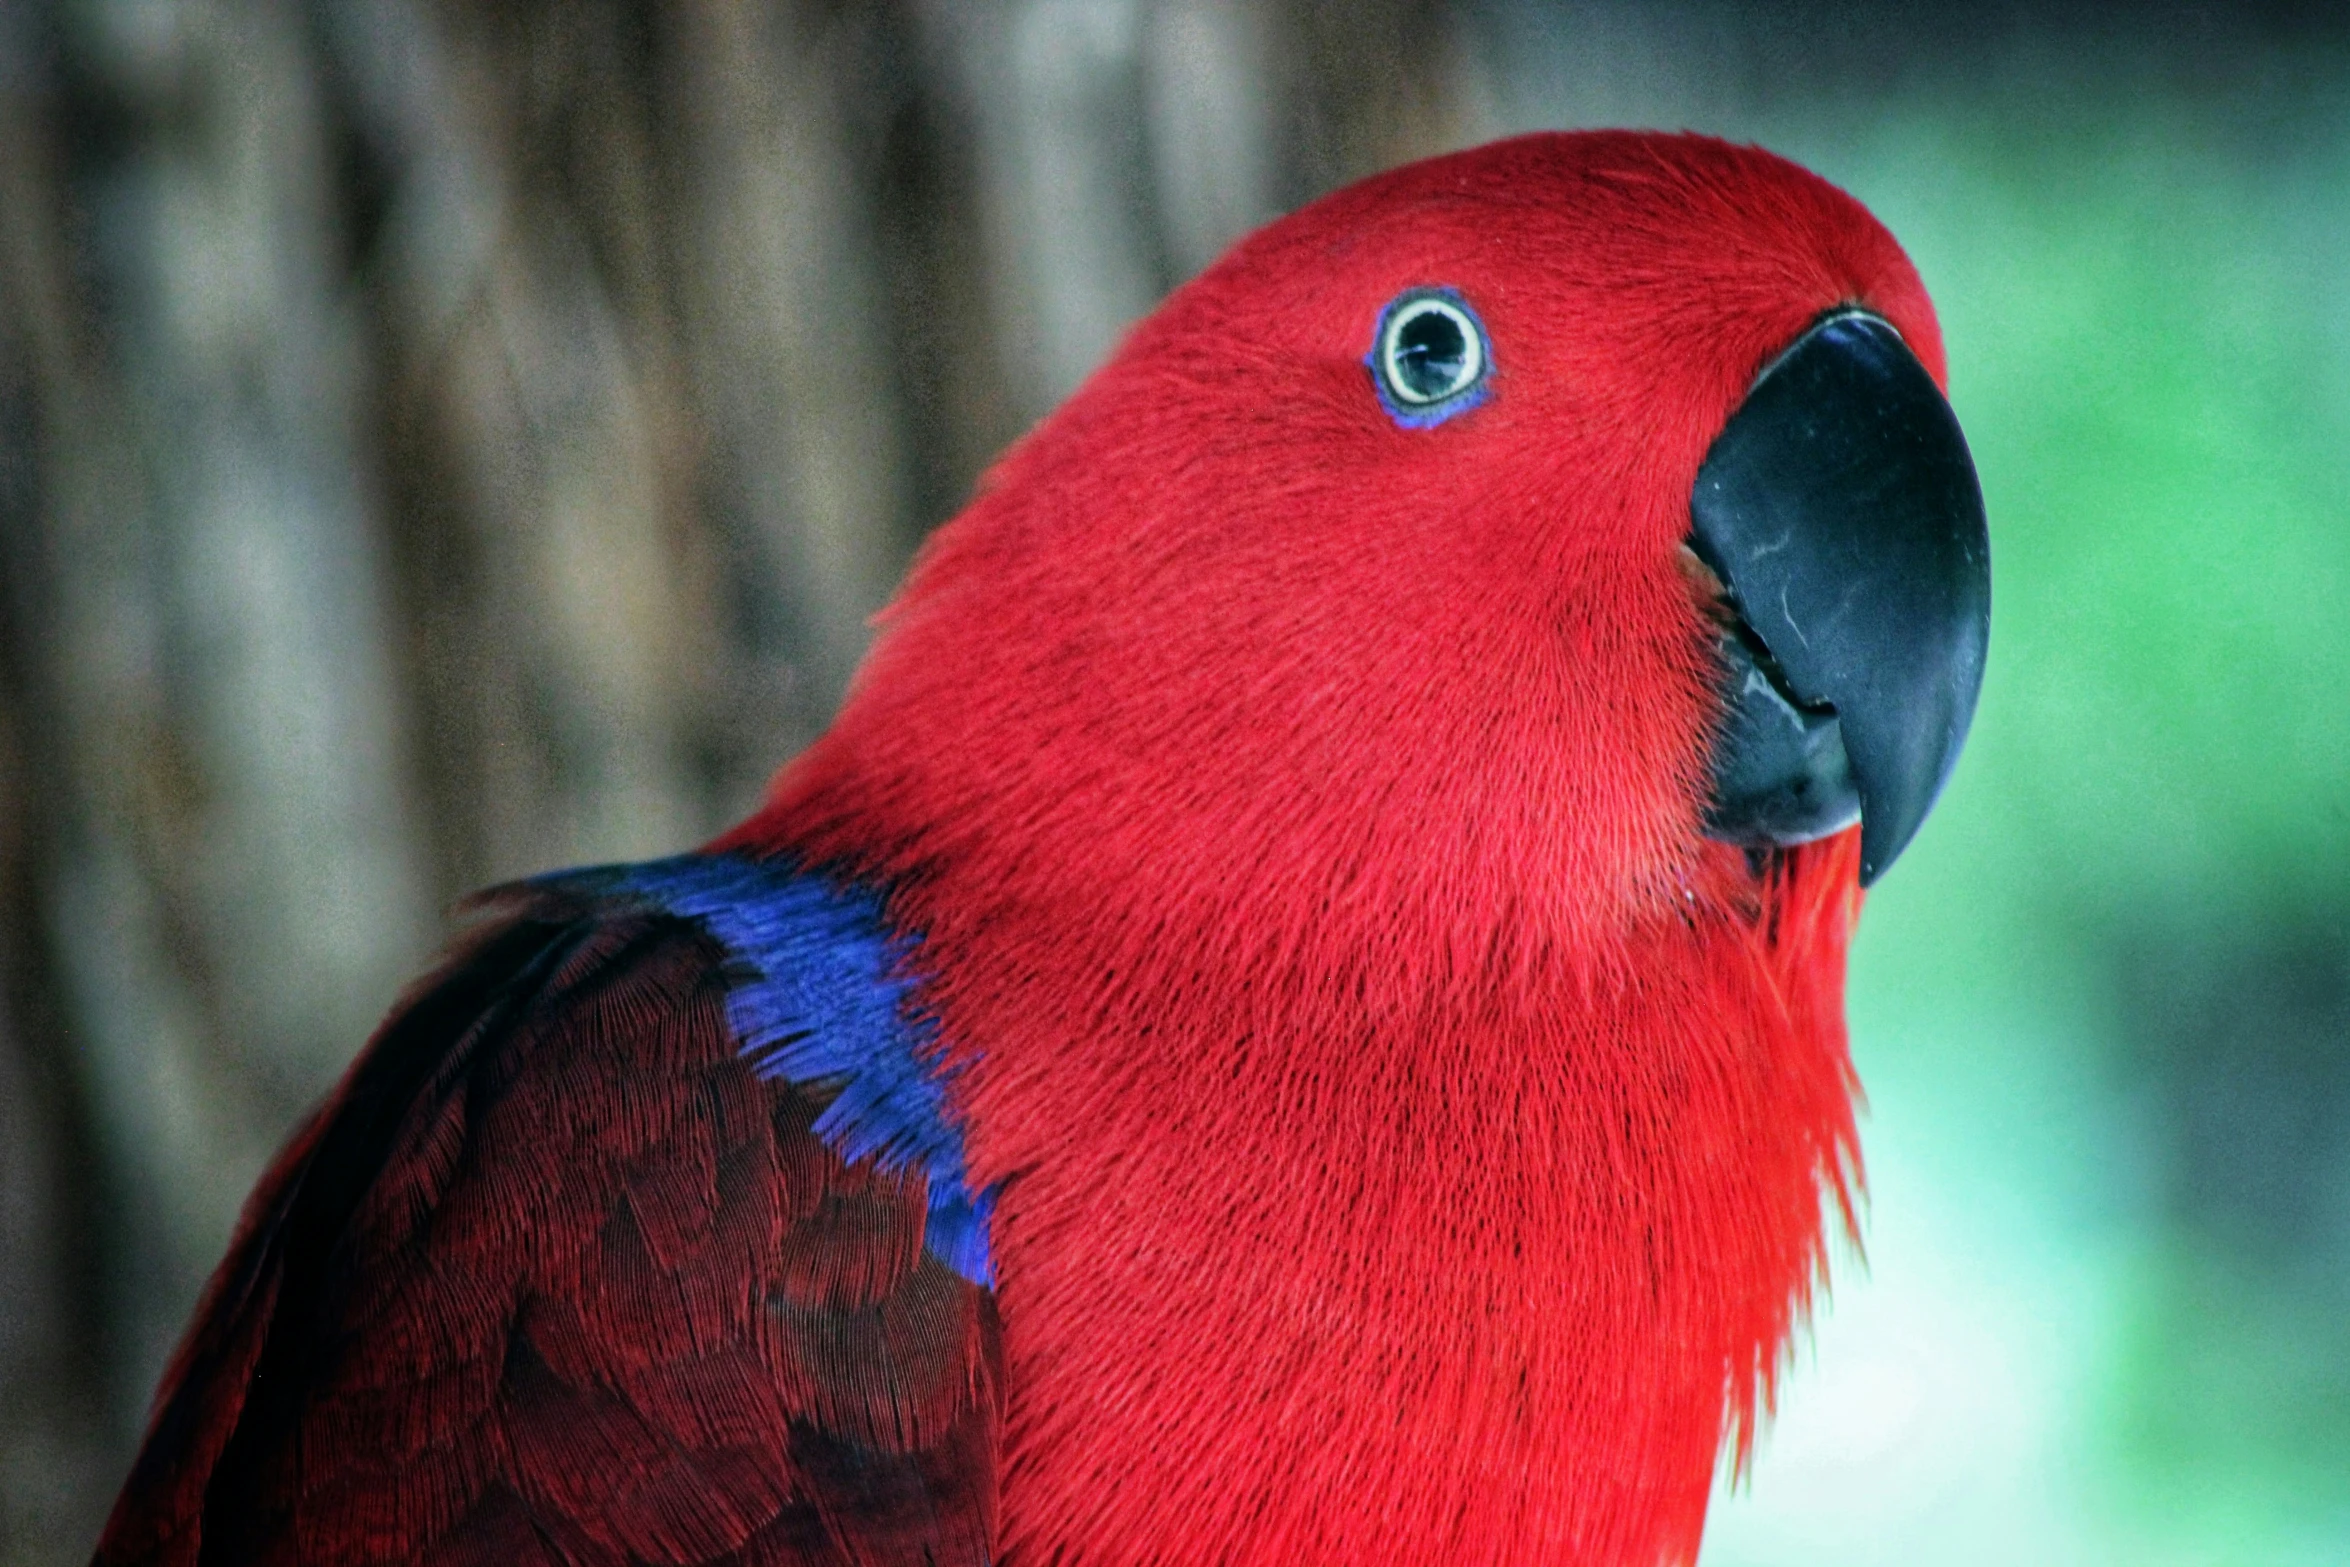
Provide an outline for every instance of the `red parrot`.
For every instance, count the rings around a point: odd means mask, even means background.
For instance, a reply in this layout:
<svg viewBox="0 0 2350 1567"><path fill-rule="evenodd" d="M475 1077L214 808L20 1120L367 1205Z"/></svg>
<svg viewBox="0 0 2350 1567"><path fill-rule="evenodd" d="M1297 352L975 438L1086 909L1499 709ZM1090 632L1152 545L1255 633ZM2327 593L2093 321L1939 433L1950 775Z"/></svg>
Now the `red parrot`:
<svg viewBox="0 0 2350 1567"><path fill-rule="evenodd" d="M1915 833L1955 762L1981 680L1990 593L1984 516L1923 285L1891 236L1845 193L1771 154L1689 135L1534 135L1388 172L1272 223L1170 298L1075 396L1016 446L919 556L832 728L781 772L755 816L693 855L542 878L496 894L450 958L406 998L260 1185L161 1388L149 1435L96 1552L99 1564L1687 1563L1696 1553L1717 1458L1745 1451L1858 1170L1841 982L1860 893Z"/></svg>

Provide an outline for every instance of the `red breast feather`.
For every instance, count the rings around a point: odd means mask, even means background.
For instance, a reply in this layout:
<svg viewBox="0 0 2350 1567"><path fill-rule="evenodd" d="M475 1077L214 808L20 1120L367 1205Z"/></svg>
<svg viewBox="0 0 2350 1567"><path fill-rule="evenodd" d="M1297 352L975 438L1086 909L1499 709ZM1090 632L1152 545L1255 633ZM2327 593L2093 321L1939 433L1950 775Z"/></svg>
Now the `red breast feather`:
<svg viewBox="0 0 2350 1567"><path fill-rule="evenodd" d="M1849 197L1773 156L1695 137L1537 135L1407 169L1343 192L1254 236L1138 328L1113 362L1011 454L922 557L836 727L788 771L738 842L790 848L893 885L892 917L925 935L926 996L955 1060L975 1178L1003 1185L994 1234L1009 1375L1003 1550L1009 1562L1682 1562L1693 1556L1723 1442L1741 1451L1822 1258L1822 1196L1843 1204L1857 1167L1840 999L1857 864L1849 833L1754 868L1700 833L1713 664L1705 615L1677 564L1696 466L1761 365L1827 307L1859 301L1894 323L1939 377L1940 341L1921 284L1891 238ZM1400 429L1375 398L1363 360L1384 303L1425 285L1457 289L1490 329L1494 371L1486 404L1433 430Z"/></svg>

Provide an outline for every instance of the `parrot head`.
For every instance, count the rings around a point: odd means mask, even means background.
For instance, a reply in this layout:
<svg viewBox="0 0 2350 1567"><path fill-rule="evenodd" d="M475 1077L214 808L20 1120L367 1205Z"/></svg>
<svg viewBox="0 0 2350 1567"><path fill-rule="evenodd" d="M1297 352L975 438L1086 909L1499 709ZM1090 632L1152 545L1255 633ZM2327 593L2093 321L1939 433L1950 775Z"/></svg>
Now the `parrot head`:
<svg viewBox="0 0 2350 1567"><path fill-rule="evenodd" d="M1807 843L1858 824L1860 880L1874 880L1913 835L1955 762L1980 682L1988 614L1988 560L1979 490L1946 402L1939 328L1917 275L1889 233L1841 191L1773 156L1692 136L1533 136L1409 167L1345 190L1252 236L1140 325L1108 366L1010 454L920 561L835 732L785 783L792 795L848 750L924 802L924 838L1051 839L1053 867L1090 886L1138 888L1179 866L1186 898L1288 906L1376 902L1423 934L1519 917L1608 935L1690 897L1743 899L1763 857L1724 852Z"/></svg>

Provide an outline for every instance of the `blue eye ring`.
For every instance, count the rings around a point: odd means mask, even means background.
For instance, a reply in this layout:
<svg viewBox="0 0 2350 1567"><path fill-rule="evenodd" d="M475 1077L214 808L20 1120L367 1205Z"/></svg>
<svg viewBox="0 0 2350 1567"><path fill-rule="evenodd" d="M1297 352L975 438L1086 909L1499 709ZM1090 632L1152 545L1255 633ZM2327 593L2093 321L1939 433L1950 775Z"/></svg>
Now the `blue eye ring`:
<svg viewBox="0 0 2350 1567"><path fill-rule="evenodd" d="M1398 426L1409 429L1430 429L1486 400L1493 366L1490 340L1479 317L1458 292L1446 287L1419 287L1400 294L1382 310L1366 364L1381 405Z"/></svg>

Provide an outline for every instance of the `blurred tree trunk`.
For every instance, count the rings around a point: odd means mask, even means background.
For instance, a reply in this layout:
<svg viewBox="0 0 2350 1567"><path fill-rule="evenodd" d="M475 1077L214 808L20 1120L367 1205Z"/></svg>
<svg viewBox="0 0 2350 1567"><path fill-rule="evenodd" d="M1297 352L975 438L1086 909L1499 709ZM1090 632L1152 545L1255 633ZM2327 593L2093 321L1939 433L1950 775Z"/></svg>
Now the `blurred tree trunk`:
<svg viewBox="0 0 2350 1567"><path fill-rule="evenodd" d="M53 0L0 11L0 1036L0 1563L64 1561L86 1552L165 1356L263 1158L347 1060L431 945L434 910L482 883L560 865L685 848L749 808L768 773L823 725L910 550L964 500L981 466L1106 355L1126 326L1243 230L1341 180L1469 136L1446 14L1406 0L1261 7L1234 0L675 0Z"/></svg>
<svg viewBox="0 0 2350 1567"><path fill-rule="evenodd" d="M106 1395L100 1332L106 1293L89 1244L105 1223L89 1142L92 1130L49 965L43 911L56 796L42 786L48 748L35 692L22 664L28 617L38 606L29 546L38 530L37 365L44 354L22 305L37 246L33 236L9 218L22 210L32 183L22 99L0 96L0 301L13 300L18 308L0 308L0 1559L64 1560L86 1547L114 1446L88 1427Z"/></svg>
<svg viewBox="0 0 2350 1567"><path fill-rule="evenodd" d="M364 200L351 235L381 375L375 394L407 636L403 652L418 706L439 888L448 897L489 879L689 843L712 821L687 740L701 709L695 672L712 662L711 575L693 524L693 439L662 299L648 109L625 13L608 5L432 9L394 0L321 7L320 34L345 101Z"/></svg>
<svg viewBox="0 0 2350 1567"><path fill-rule="evenodd" d="M33 362L39 514L12 549L11 573L29 594L16 645L32 706L48 718L36 772L55 792L43 862L46 935L107 1167L114 1429L128 1431L261 1159L363 1035L423 948L428 921L409 814L378 564L382 546L358 454L358 362L335 253L330 170L298 15L278 6L91 7L56 19L48 123L12 138L10 292Z"/></svg>

